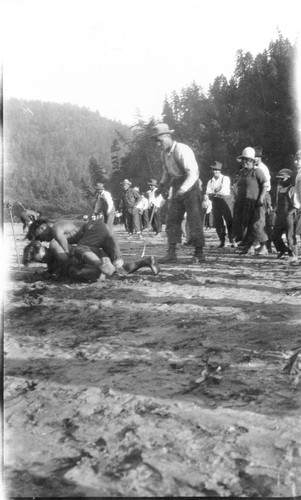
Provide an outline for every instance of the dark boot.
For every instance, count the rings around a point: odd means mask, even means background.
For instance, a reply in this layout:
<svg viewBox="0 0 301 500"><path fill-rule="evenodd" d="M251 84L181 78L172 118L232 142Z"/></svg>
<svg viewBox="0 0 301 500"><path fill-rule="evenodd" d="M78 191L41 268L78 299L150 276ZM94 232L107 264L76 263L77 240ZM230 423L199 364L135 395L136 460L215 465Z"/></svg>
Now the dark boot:
<svg viewBox="0 0 301 500"><path fill-rule="evenodd" d="M176 243L170 243L168 249L167 254L158 261L161 263L170 263L175 262L177 261L176 250Z"/></svg>
<svg viewBox="0 0 301 500"><path fill-rule="evenodd" d="M143 267L150 267L154 275L157 275L160 271L160 267L157 260L155 256L151 256L132 263L128 263L124 264L124 270L129 273L132 273Z"/></svg>
<svg viewBox="0 0 301 500"><path fill-rule="evenodd" d="M195 250L194 257L193 255L192 263L194 263L196 264L205 262L205 257L203 253L203 247L196 247Z"/></svg>

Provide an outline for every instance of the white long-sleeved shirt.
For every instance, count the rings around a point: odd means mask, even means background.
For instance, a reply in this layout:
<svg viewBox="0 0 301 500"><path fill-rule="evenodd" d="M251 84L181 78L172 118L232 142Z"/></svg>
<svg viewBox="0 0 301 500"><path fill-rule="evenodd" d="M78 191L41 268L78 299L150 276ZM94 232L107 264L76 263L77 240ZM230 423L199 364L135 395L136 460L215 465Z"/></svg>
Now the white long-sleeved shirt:
<svg viewBox="0 0 301 500"><path fill-rule="evenodd" d="M298 201L301 207L301 170L298 170L297 177L296 175L295 182L295 189Z"/></svg>
<svg viewBox="0 0 301 500"><path fill-rule="evenodd" d="M206 190L206 194L209 195L214 195L215 197L219 197L228 196L231 194L230 189L230 178L227 176L222 175L218 178L214 177L208 181Z"/></svg>
<svg viewBox="0 0 301 500"><path fill-rule="evenodd" d="M267 191L268 193L271 189L271 176L268 167L262 162L259 163L259 164L254 167L262 170L266 178L267 182Z"/></svg>
<svg viewBox="0 0 301 500"><path fill-rule="evenodd" d="M161 194L159 194L156 198L155 193L157 190L157 188L156 188L152 190L150 190L147 192L149 204L149 207L156 206L154 207L160 208L162 204L163 200L163 198Z"/></svg>
<svg viewBox="0 0 301 500"><path fill-rule="evenodd" d="M183 192L187 192L195 183L199 178L199 168L194 154L191 148L184 144L174 141L170 150L170 151L162 151L163 175L160 182L162 184L167 184L172 178L177 179L185 176L185 179L180 188Z"/></svg>
<svg viewBox="0 0 301 500"><path fill-rule="evenodd" d="M98 213L104 209L104 206L107 206L106 215L107 215L113 211L114 207L114 203L111 195L108 191L104 190L98 194L94 210L94 213Z"/></svg>

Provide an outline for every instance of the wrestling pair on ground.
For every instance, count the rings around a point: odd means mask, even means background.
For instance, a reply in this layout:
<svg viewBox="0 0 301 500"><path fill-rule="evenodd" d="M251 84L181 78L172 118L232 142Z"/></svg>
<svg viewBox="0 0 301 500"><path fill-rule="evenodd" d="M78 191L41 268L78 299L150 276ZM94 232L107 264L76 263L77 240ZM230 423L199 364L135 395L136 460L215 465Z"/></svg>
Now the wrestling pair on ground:
<svg viewBox="0 0 301 500"><path fill-rule="evenodd" d="M70 278L77 281L95 281L102 275L111 276L117 271L128 273L132 273L143 267L149 267L155 276L161 271L156 257L151 256L129 263L124 263L117 238L115 233L109 230L105 223L101 221L62 220L57 222L52 222L46 219L39 219L30 225L26 236L31 242L24 248L23 259L24 266L34 262L47 263L48 272L59 278ZM40 242L50 242L48 248Z"/></svg>

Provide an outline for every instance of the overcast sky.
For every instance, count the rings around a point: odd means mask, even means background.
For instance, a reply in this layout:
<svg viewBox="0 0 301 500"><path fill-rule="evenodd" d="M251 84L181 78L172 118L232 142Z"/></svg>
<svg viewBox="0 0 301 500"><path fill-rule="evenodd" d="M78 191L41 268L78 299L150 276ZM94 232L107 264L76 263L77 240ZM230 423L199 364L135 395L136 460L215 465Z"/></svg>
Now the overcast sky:
<svg viewBox="0 0 301 500"><path fill-rule="evenodd" d="M132 125L138 108L144 119L159 118L165 96L169 96L173 90L179 91L194 81L206 91L217 75L224 74L229 80L234 70L237 50L250 51L254 57L266 48L272 40L277 40L277 29L293 43L300 38L300 0L255 0L251 2L243 0L104 0L0 0L2 25L1 30L4 40L3 66L4 98L15 97L27 100L38 100L62 103L67 102L99 111L100 115Z"/></svg>

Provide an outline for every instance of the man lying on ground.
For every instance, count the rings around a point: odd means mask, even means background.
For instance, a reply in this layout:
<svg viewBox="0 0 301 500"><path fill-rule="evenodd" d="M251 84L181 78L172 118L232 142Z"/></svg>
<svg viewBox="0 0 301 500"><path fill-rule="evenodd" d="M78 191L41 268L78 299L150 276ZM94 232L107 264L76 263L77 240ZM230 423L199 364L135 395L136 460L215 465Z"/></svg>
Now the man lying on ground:
<svg viewBox="0 0 301 500"><path fill-rule="evenodd" d="M41 219L33 222L30 226L26 237L32 241L36 240L41 241L50 242L49 250L51 251L48 257L55 261L56 273L64 276L68 270L74 256L81 261L93 267L100 273L110 276L114 274L116 270L122 268L127 272L133 272L142 267L146 266L152 268L154 274L159 273L159 267L155 258L151 257L149 262L143 260L130 264L124 264L116 235L113 231L109 230L103 221L96 221L62 220L54 223L45 219ZM34 250L29 246L27 253L31 251L34 256ZM37 253L44 251L39 248ZM131 265L131 269L127 268Z"/></svg>

